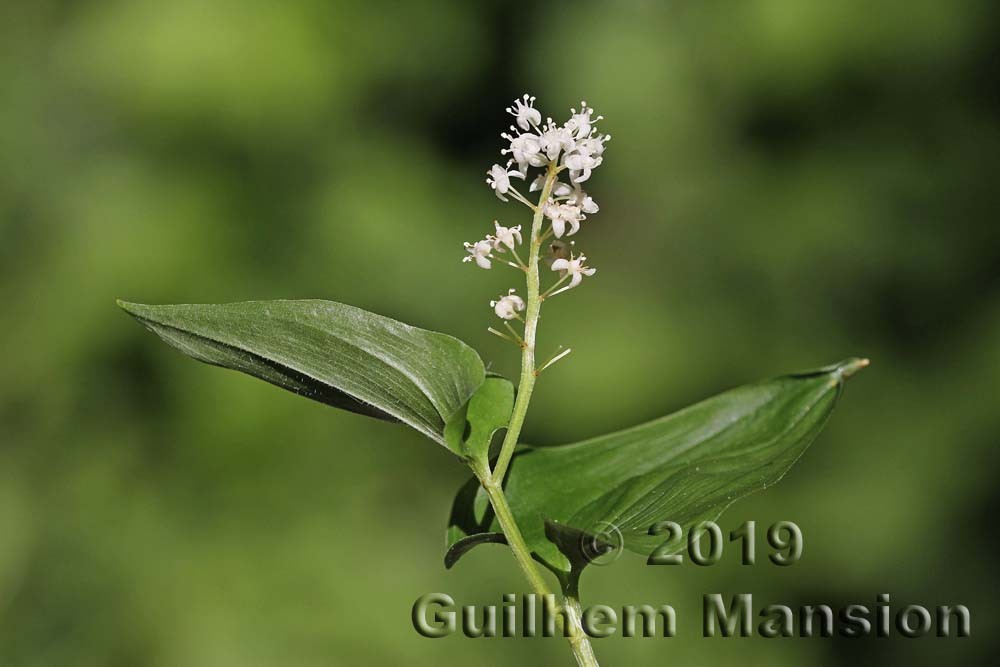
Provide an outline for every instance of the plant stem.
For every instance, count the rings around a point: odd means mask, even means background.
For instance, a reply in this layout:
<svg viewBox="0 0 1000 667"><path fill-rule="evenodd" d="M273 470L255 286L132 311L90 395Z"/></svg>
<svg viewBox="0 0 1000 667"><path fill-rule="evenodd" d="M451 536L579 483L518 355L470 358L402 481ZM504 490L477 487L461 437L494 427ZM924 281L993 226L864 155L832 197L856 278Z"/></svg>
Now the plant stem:
<svg viewBox="0 0 1000 667"><path fill-rule="evenodd" d="M580 571L574 569L569 575L562 580L563 602L563 607L578 624L583 617L583 610L580 606L580 594L579 590L580 576ZM584 640L580 643L579 650L576 646L572 647L575 655L577 651L591 662L583 663L578 655L576 660L580 665L589 664L597 665L597 658L586 634L582 632Z"/></svg>
<svg viewBox="0 0 1000 667"><path fill-rule="evenodd" d="M473 468L489 498L497 519L519 566L536 594L542 599L553 594L543 578L537 565L532 558L530 550L514 518L499 481L491 476L489 470L484 466L473 464ZM565 593L561 605L569 622L569 634L567 638L579 667L599 667L591 645L581 623L581 609L577 599Z"/></svg>
<svg viewBox="0 0 1000 667"><path fill-rule="evenodd" d="M563 582L563 607L578 624L582 616L582 609L579 600L578 584L580 571L573 571ZM574 645L574 652L579 665L597 665L596 657L585 633L581 633L583 640L578 647ZM589 661L584 663L581 659L581 655Z"/></svg>
<svg viewBox="0 0 1000 667"><path fill-rule="evenodd" d="M497 461L491 472L485 463L472 463L473 469L489 498L496 517L519 566L536 594L543 598L552 594L535 562L511 511L502 488L504 478L518 441L536 380L535 355L537 326L542 299L540 294L539 263L540 250L544 239L541 231L544 217L544 206L550 197L559 171L558 166L554 162L548 167L537 205L534 209L529 245L529 254L526 266L527 300L525 315L525 327L522 345L522 365L517 397ZM564 595L561 606L568 621L568 640L579 667L599 667L588 638L582 627L580 605L575 599Z"/></svg>
<svg viewBox="0 0 1000 667"><path fill-rule="evenodd" d="M521 371L517 396L504 440L491 478L501 484L514 452L527 411L536 378L535 371L535 345L537 326L541 303L539 291L539 269L538 264L541 245L543 241L541 231L544 215L544 204L548 201L558 174L558 167L553 163L548 168L545 181L533 216L529 246L529 254L526 273L527 293L527 302L525 314L525 327Z"/></svg>

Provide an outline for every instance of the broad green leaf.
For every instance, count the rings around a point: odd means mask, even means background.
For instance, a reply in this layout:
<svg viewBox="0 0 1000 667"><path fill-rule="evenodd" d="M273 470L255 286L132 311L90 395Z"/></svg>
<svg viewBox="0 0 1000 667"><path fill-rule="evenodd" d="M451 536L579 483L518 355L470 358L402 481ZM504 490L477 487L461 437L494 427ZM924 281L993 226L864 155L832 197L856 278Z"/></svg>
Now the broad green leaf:
<svg viewBox="0 0 1000 667"><path fill-rule="evenodd" d="M576 536L605 534L609 525L620 531L623 548L648 556L665 541L664 535L650 535L650 527L662 521L673 521L686 528L704 520L715 520L734 500L778 482L823 428L841 393L845 380L867 364L867 360L851 359L822 369L785 376L733 389L649 423L574 444L539 448L521 446L512 461L504 488L515 517L534 556L553 570L567 572L578 555L566 547ZM448 536L450 562L479 542L501 541L490 536L500 531L484 493L476 488L475 478L462 487L454 502Z"/></svg>
<svg viewBox="0 0 1000 667"><path fill-rule="evenodd" d="M445 446L444 426L455 413L464 407L485 378L484 365L475 351L454 337L421 329L344 304L319 300L247 302L215 305L146 305L118 302L121 307L172 346L200 361L244 372L288 390L326 404L373 417L405 423Z"/></svg>
<svg viewBox="0 0 1000 667"><path fill-rule="evenodd" d="M458 455L485 463L493 436L498 430L508 425L514 402L514 388L510 381L500 376L490 375L485 380L466 405L452 416L445 428L445 438L447 446Z"/></svg>

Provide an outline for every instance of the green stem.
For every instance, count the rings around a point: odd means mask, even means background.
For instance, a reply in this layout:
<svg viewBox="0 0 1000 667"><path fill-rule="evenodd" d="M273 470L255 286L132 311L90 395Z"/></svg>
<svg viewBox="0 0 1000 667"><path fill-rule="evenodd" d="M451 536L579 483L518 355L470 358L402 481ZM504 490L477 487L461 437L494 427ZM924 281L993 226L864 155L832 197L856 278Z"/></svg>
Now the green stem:
<svg viewBox="0 0 1000 667"><path fill-rule="evenodd" d="M549 199L559 172L557 165L550 164L533 216L529 245L529 255L526 267L527 301L525 313L525 328L522 345L522 365L517 397L497 461L491 472L485 463L473 463L473 469L489 498L496 517L519 566L536 594L543 598L552 594L532 556L507 502L502 485L520 435L537 376L535 365L536 333L541 304L539 273L539 255L544 238L542 231L545 204ZM567 638L579 667L599 667L588 638L582 628L580 606L573 598L564 595L561 605L569 622Z"/></svg>
<svg viewBox="0 0 1000 667"><path fill-rule="evenodd" d="M548 169L532 222L527 269L527 302L525 314L525 328L521 370L517 396L504 440L495 466L491 478L502 483L517 443L530 401L536 379L535 368L535 351L537 326L541 303L539 291L539 271L538 264L542 238L541 230L544 217L544 206L549 198L558 174L558 168L552 163Z"/></svg>
<svg viewBox="0 0 1000 667"><path fill-rule="evenodd" d="M563 599L562 603L568 614L574 619L576 624L581 624L582 610L579 600L578 584L580 572L574 569L562 582ZM574 645L574 652L579 665L597 665L597 661L587 635L581 632L582 638L579 647ZM585 662L581 660L581 656L589 661Z"/></svg>
<svg viewBox="0 0 1000 667"><path fill-rule="evenodd" d="M495 514L518 564L536 594L542 599L552 594L531 554L530 550L515 520L499 481L491 477L487 466L473 463L472 466L489 498ZM582 627L580 606L576 598L569 595L565 591L561 605L569 621L569 635L567 639L571 647L578 667L599 667L588 637Z"/></svg>

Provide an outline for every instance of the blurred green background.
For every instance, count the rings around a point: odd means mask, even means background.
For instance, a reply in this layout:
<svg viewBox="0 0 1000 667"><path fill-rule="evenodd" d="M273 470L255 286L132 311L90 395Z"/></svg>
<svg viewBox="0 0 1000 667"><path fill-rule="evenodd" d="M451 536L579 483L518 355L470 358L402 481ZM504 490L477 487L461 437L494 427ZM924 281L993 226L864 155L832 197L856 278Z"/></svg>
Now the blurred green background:
<svg viewBox="0 0 1000 667"><path fill-rule="evenodd" d="M525 219L524 208L499 203L483 182L509 120L502 109L525 90L538 95L543 113L562 118L582 97L598 109L614 139L588 188L603 207L576 238L600 273L546 309L541 345L571 344L575 353L543 377L526 426L527 441L564 443L651 419L733 385L860 354L873 366L851 382L827 431L781 485L730 508L721 525L794 519L805 532L805 558L792 568L738 567L734 549L717 568L655 568L630 555L584 576L585 602L671 603L679 610L679 638L597 641L603 665L988 664L995 653L1000 371L1000 97L997 92L1000 10L989 0L775 0L512 4L500 2L29 1L0 2L0 640L0 666L570 665L563 642L420 638L409 624L410 605L423 592L446 591L462 603L492 602L525 586L504 549L483 546L447 572L441 562L449 502L466 471L443 450L403 428L326 408L246 377L196 364L164 346L114 307L115 297L150 303L317 297L343 301L463 338L508 377L516 374L515 354L487 332L490 299L515 284L516 275L461 265L462 242ZM700 598L708 592L752 592L760 603L868 603L886 591L897 605L963 603L973 610L971 640L712 640L700 638Z"/></svg>

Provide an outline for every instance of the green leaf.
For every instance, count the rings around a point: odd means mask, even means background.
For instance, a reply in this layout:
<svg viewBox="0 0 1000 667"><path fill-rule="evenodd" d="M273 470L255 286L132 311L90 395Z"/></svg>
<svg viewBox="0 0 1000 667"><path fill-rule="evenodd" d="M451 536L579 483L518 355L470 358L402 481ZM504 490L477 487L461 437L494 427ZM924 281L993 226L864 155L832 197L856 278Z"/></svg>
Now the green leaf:
<svg viewBox="0 0 1000 667"><path fill-rule="evenodd" d="M120 306L168 343L196 360L246 373L322 403L377 418L405 423L445 446L445 423L465 405L486 378L483 364L476 352L454 337L417 328L349 305L320 300L247 302L215 305L145 305L119 302Z"/></svg>
<svg viewBox="0 0 1000 667"><path fill-rule="evenodd" d="M453 503L446 539L445 567L450 569L465 553L479 544L488 543L506 543L505 536L498 527L493 527L494 516L488 498L483 491L478 479L472 476L459 490Z"/></svg>
<svg viewBox="0 0 1000 667"><path fill-rule="evenodd" d="M458 455L485 463L493 436L499 430L506 427L509 423L514 401L514 388L510 381L500 376L490 375L485 380L466 405L452 416L445 428L445 438L447 446Z"/></svg>
<svg viewBox="0 0 1000 667"><path fill-rule="evenodd" d="M781 479L819 433L836 404L846 379L868 364L866 360L852 359L817 370L789 375L727 391L665 417L626 430L569 445L538 448L520 446L509 469L505 490L511 509L534 556L556 572L568 572L581 555L568 547L571 543L583 546L579 535L595 537L600 544L612 525L624 548L648 556L666 540L663 534L650 534L650 528L661 521L673 521L686 528L704 520L715 520L734 500L767 487ZM464 485L454 501L448 534L449 560L453 561L477 543L470 538L500 531L485 496L473 480Z"/></svg>

